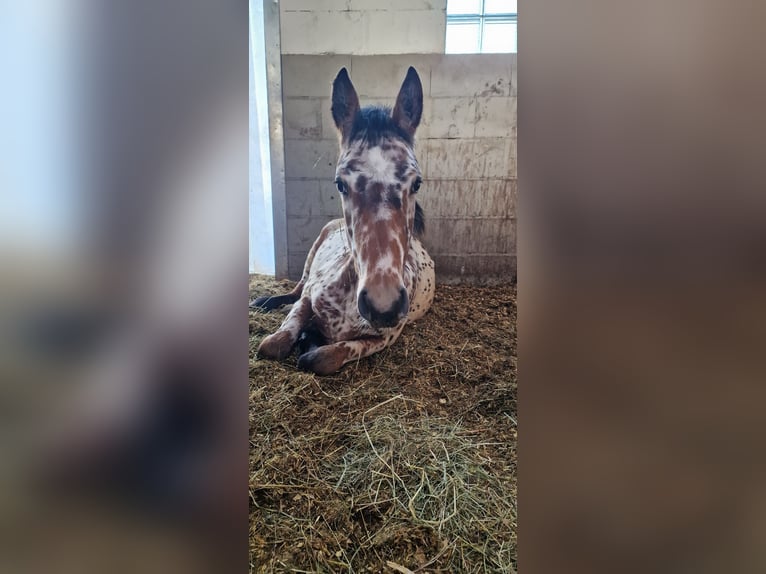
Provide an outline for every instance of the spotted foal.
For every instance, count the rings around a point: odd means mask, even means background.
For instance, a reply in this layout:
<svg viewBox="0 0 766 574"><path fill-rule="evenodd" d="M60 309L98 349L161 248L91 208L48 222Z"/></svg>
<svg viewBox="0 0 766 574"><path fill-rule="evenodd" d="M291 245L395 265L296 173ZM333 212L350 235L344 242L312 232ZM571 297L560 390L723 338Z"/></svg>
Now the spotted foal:
<svg viewBox="0 0 766 574"><path fill-rule="evenodd" d="M421 173L413 148L413 139L422 115L423 98L421 81L415 69L410 66L393 109L372 106L360 109L358 96L344 67L333 81L332 113L340 138L340 152L335 181L342 200L343 218L332 221L324 227L308 254L301 280L292 292L282 296L256 299L254 306L269 310L287 303L295 303L278 331L262 340L257 352L260 357L282 360L298 345L299 351L298 367L320 374L334 373L347 363L380 351L395 341L407 323L423 316L432 304L434 293L434 265L419 239L424 230L423 213L415 198L421 184Z"/></svg>

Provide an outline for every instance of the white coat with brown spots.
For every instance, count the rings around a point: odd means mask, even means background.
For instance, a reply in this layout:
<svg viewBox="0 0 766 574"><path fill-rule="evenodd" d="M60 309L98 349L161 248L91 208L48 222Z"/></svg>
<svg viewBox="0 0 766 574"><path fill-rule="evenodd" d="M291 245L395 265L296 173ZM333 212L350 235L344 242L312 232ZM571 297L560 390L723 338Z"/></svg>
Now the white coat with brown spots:
<svg viewBox="0 0 766 574"><path fill-rule="evenodd" d="M254 306L269 310L287 303L295 303L279 330L263 340L257 352L260 357L280 360L286 358L297 344L299 349L298 367L320 374L334 373L347 363L380 351L398 338L407 322L423 317L434 298L434 264L419 239L424 229L423 213L416 201L422 178L413 147L413 138L422 114L422 86L416 71L410 67L392 111L377 106L360 109L357 95L345 69L341 70L333 83L332 114L339 132L341 149L335 181L342 199L344 217L330 222L324 227L308 255L301 280L290 294L276 297L262 297L254 302Z"/></svg>

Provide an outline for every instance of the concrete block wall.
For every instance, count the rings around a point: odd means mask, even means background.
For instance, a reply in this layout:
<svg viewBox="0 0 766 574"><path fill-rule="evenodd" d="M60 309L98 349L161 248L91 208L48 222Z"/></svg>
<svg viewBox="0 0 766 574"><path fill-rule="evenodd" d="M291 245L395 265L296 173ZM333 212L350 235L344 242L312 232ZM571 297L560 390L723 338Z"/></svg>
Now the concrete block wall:
<svg viewBox="0 0 766 574"><path fill-rule="evenodd" d="M333 183L338 152L338 140L330 112L331 82L341 67L347 67L363 105L374 103L392 105L409 65L416 67L424 86L424 115L416 136L416 151L425 179L418 198L425 211L427 228L425 243L435 261L438 281L483 283L512 278L516 271L516 214L517 196L516 111L517 107L516 54L453 55L408 55L386 56L333 56L287 55L282 56L289 277L299 279L309 249L325 222L341 215L341 203Z"/></svg>
<svg viewBox="0 0 766 574"><path fill-rule="evenodd" d="M445 46L446 16L446 0L280 0L281 42L283 54L358 54L443 53Z"/></svg>

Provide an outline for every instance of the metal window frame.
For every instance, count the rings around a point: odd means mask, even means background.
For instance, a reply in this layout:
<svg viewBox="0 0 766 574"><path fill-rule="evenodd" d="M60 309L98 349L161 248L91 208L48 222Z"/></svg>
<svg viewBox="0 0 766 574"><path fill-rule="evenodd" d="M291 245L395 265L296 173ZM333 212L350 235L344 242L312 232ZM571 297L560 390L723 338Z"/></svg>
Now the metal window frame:
<svg viewBox="0 0 766 574"><path fill-rule="evenodd" d="M478 53L483 53L483 43L485 23L518 23L518 13L485 14L485 0L481 0L481 12L472 14L447 14L447 27L451 24L479 24L479 49Z"/></svg>

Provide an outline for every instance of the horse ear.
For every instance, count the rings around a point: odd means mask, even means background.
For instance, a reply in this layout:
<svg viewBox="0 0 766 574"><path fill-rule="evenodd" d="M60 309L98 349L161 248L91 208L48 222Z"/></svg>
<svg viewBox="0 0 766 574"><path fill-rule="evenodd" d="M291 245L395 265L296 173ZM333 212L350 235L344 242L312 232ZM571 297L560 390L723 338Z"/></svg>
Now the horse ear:
<svg viewBox="0 0 766 574"><path fill-rule="evenodd" d="M392 115L393 120L406 132L412 136L419 124L422 115L423 103L423 93L421 81L415 69L410 66L404 81L400 89Z"/></svg>
<svg viewBox="0 0 766 574"><path fill-rule="evenodd" d="M354 120L360 108L357 94L349 77L345 66L338 73L333 83L332 98L332 106L331 108L333 119L337 128L340 132L343 140L347 139L350 133Z"/></svg>

